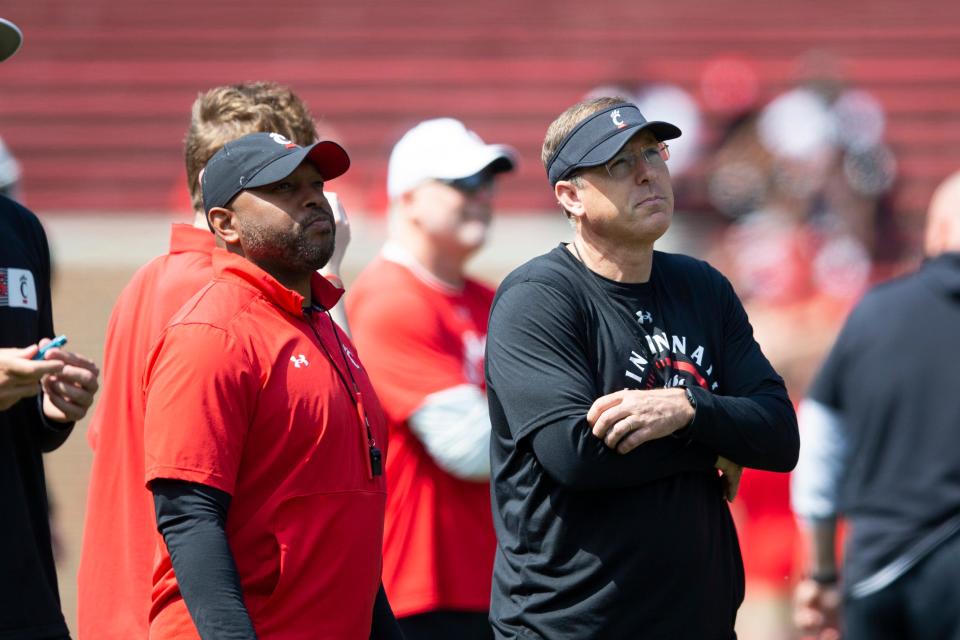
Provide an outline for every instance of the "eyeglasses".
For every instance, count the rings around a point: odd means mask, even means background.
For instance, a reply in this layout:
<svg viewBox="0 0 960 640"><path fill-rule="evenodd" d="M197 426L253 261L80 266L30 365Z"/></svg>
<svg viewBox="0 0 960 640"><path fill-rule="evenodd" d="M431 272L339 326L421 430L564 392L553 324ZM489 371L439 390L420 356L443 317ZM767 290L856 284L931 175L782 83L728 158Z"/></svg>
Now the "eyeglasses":
<svg viewBox="0 0 960 640"><path fill-rule="evenodd" d="M646 164L656 167L662 166L670 157L668 144L660 142L655 145L642 148L639 156L631 152L622 152L607 162L604 166L610 177L615 180L624 179L634 174L641 155Z"/></svg>
<svg viewBox="0 0 960 640"><path fill-rule="evenodd" d="M494 177L486 171L481 171L474 174L462 178L452 179L440 179L438 181L468 195L472 195L492 187L494 183Z"/></svg>

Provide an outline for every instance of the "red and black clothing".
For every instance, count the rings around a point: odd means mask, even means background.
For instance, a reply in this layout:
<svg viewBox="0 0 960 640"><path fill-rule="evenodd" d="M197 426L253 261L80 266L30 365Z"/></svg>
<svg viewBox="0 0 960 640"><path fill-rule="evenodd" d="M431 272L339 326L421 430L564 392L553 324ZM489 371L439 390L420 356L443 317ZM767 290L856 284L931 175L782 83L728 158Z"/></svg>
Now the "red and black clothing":
<svg viewBox="0 0 960 640"><path fill-rule="evenodd" d="M22 400L0 414L0 495L5 520L0 531L0 640L68 638L68 631L61 610L50 534L49 513L42 454L57 449L70 434L73 425L46 422L36 396ZM38 219L30 211L4 196L0 196L0 348L23 348L53 335L50 277L50 258L46 236Z"/></svg>
<svg viewBox="0 0 960 640"><path fill-rule="evenodd" d="M384 476L372 474L368 436L384 449L387 429L377 398L347 336L323 313L304 309L304 299L243 258L217 249L213 257L214 279L183 307L161 336L148 359L144 380L146 397L145 450L147 483L163 478L208 486L231 497L224 525L241 584L245 605L258 635L279 640L309 638L368 639L380 580L383 519L386 489ZM166 548L162 546L154 583L150 633L156 639L197 637ZM314 304L329 310L343 292L316 275L312 283ZM369 420L370 434L365 427L363 415Z"/></svg>
<svg viewBox="0 0 960 640"><path fill-rule="evenodd" d="M494 571L491 616L496 638L643 638L655 640L730 640L745 587L736 532L714 464L718 455L747 466L787 472L796 462L799 446L795 414L782 382L756 344L745 312L727 279L705 262L655 251L650 281L636 284L619 283L593 274L563 246L518 268L501 284L492 310L487 345L487 384L492 426L491 450L494 514L498 545ZM622 456L592 435L585 416L596 398L625 389L647 389L679 386L690 388L698 405L693 423L672 436L650 441Z"/></svg>
<svg viewBox="0 0 960 640"><path fill-rule="evenodd" d="M212 279L211 254L215 246L213 233L184 224L172 225L169 251L139 269L117 299L108 324L104 352L103 380L99 398L88 427L87 437L93 453L78 579L78 636L95 640L124 640L147 637L153 567L156 550L156 525L152 497L143 485L144 469L143 431L145 406L141 386L144 367L151 347L178 309Z"/></svg>

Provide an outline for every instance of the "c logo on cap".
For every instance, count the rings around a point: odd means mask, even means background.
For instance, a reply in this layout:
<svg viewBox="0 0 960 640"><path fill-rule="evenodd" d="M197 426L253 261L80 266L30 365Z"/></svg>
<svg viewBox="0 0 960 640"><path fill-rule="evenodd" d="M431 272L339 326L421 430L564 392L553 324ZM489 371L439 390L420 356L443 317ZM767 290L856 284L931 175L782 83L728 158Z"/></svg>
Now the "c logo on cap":
<svg viewBox="0 0 960 640"><path fill-rule="evenodd" d="M297 145L281 134L277 133L270 133L269 136L278 144L283 146L288 149L297 147Z"/></svg>
<svg viewBox="0 0 960 640"><path fill-rule="evenodd" d="M619 109L614 109L610 114L611 119L614 125L619 129L621 129L627 126L625 122L622 119L621 114Z"/></svg>

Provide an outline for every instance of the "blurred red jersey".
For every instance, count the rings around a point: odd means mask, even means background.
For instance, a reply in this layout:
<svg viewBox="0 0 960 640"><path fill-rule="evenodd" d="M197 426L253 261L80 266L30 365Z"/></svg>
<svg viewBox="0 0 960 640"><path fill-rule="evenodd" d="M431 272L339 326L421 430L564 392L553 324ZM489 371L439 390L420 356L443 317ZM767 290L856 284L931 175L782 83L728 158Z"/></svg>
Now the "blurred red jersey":
<svg viewBox="0 0 960 640"><path fill-rule="evenodd" d="M496 541L492 523L489 483L460 480L437 465L407 423L429 394L468 383L485 389L483 361L489 311L494 290L468 279L462 290L454 290L418 277L407 267L379 256L358 278L347 299L347 309L354 338L388 417L391 445L387 461L388 496L385 527L383 583L393 610L398 618L436 610L488 611L493 563Z"/></svg>
<svg viewBox="0 0 960 640"><path fill-rule="evenodd" d="M184 224L172 226L169 254L158 257L139 269L118 297L108 324L102 370L103 384L88 430L88 441L94 453L89 482L83 540L78 579L78 637L93 640L135 640L147 637L156 526L152 496L144 486L142 374L149 349L176 311L212 278L211 253L215 245L213 233Z"/></svg>

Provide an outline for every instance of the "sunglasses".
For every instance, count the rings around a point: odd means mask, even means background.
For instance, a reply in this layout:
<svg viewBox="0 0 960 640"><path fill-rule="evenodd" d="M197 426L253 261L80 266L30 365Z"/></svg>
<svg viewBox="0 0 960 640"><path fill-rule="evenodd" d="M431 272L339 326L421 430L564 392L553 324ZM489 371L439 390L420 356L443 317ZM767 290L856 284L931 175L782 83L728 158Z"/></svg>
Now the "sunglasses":
<svg viewBox="0 0 960 640"><path fill-rule="evenodd" d="M441 183L449 186L463 193L470 195L475 194L481 191L492 188L494 181L494 176L486 171L481 171L474 174L462 178L452 179L443 179L437 180Z"/></svg>

